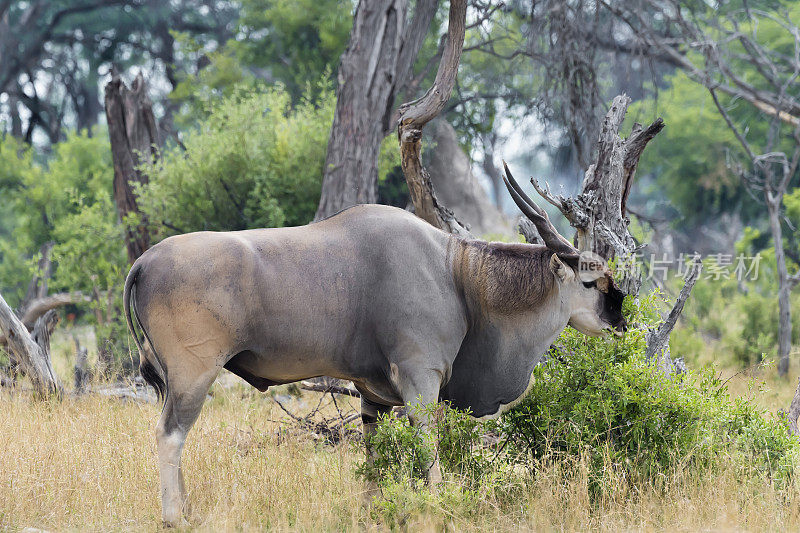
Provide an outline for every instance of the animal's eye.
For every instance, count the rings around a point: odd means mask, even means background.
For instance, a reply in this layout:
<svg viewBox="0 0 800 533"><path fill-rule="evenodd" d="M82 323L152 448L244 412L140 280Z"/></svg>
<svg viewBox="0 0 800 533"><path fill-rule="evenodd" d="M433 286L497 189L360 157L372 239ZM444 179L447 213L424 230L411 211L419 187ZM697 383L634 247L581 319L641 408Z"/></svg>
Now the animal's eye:
<svg viewBox="0 0 800 533"><path fill-rule="evenodd" d="M596 281L592 281L590 282L583 282L584 287L589 288L597 287L596 286Z"/></svg>

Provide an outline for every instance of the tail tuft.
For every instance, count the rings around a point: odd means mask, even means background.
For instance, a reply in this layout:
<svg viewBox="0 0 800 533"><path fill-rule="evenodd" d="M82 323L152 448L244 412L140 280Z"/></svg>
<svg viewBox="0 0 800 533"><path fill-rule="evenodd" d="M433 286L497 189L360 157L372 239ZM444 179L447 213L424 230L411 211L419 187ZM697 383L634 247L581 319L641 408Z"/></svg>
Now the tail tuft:
<svg viewBox="0 0 800 533"><path fill-rule="evenodd" d="M159 400L163 401L166 394L166 385L153 364L142 356L139 369L141 375L146 382L154 388L159 399Z"/></svg>

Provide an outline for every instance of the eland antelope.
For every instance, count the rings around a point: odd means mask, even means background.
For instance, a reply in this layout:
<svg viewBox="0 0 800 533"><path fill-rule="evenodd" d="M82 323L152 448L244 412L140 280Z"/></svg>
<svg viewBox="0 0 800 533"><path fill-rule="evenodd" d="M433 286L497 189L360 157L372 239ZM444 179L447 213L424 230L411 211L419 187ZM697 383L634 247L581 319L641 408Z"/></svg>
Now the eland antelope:
<svg viewBox="0 0 800 533"><path fill-rule="evenodd" d="M124 312L141 354L140 374L165 398L156 433L164 523L177 525L187 504L180 459L186 436L198 416L210 387L223 367L263 392L270 386L325 375L352 381L360 393L365 435L373 431L378 415L400 405L407 405L412 422L426 429L432 422L414 406L444 400L479 417L494 417L513 405L529 388L534 367L567 324L592 337L625 331L621 309L623 296L603 262L587 260L553 227L545 212L527 197L506 168L505 184L517 205L536 226L545 245L509 244L464 239L441 231L404 210L380 205L359 205L307 226L227 232L201 232L170 237L149 249L132 266L124 288ZM437 462L428 470L431 483L441 478Z"/></svg>

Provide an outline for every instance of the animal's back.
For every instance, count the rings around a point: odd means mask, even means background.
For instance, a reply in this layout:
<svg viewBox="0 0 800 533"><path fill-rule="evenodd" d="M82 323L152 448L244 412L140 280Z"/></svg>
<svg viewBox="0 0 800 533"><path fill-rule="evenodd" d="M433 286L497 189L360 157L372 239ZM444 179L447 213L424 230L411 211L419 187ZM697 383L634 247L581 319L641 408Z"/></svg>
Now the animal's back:
<svg viewBox="0 0 800 533"><path fill-rule="evenodd" d="M374 372L374 362L358 356L380 351L378 329L385 335L401 321L432 299L448 299L447 305L457 304L445 259L449 236L403 210L385 206L356 206L318 223L300 227L250 230L235 232L201 232L172 237L158 244L141 257L142 273L137 294L137 308L143 310L143 325L153 331L156 345L159 337L172 336L169 342L189 345L205 341L206 332L214 332L220 343L218 361L244 351L252 355L249 370L282 382L307 377L309 373L344 376Z"/></svg>

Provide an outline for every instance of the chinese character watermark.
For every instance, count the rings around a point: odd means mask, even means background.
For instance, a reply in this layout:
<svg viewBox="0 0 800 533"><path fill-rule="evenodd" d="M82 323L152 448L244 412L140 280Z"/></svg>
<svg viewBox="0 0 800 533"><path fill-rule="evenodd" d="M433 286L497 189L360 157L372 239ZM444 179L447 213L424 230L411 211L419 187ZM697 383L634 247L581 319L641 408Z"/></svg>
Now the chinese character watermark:
<svg viewBox="0 0 800 533"><path fill-rule="evenodd" d="M681 253L677 258L669 258L666 254L646 256L638 252L622 258L617 258L615 270L634 277L642 276L646 281L655 280L667 281L668 277L685 278L691 273L691 266L696 259L702 260L704 268L703 278L707 280L717 281L734 279L740 281L758 281L761 254L750 255L740 254L736 255L720 253L711 254L704 257L697 253L691 254Z"/></svg>

